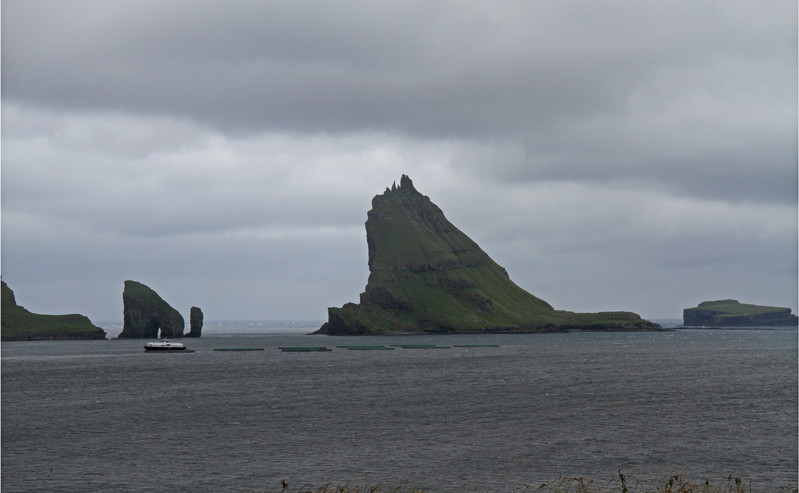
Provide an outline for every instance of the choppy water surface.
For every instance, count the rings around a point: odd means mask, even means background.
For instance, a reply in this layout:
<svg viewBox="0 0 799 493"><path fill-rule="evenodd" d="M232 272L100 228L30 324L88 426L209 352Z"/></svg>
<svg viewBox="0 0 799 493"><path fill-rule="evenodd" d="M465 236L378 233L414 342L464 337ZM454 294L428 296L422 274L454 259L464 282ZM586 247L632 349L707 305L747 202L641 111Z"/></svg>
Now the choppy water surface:
<svg viewBox="0 0 799 493"><path fill-rule="evenodd" d="M188 354L145 354L142 341L8 342L2 344L2 491L280 491L281 478L294 486L353 482L390 485L403 480L432 491L460 491L467 481L485 491L514 491L565 475L583 475L599 482L614 478L620 468L627 476L641 481L660 480L676 470L697 479L726 480L728 475L740 476L764 491L797 484L797 330L681 330L664 333L634 333L336 338L304 335L320 324L220 323L206 323L203 339L183 341L196 352ZM352 351L335 347L342 344L406 344L496 344L500 347L453 347L441 350ZM322 353L283 353L276 348L289 345L326 345L334 350ZM258 352L218 352L214 347L264 347ZM122 327L103 325L113 337Z"/></svg>

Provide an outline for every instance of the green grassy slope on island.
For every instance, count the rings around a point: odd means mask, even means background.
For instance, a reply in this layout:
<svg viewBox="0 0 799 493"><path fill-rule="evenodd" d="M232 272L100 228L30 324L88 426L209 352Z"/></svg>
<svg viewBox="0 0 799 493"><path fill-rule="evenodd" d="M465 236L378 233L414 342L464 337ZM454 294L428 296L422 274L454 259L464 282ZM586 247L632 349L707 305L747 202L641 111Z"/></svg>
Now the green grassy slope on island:
<svg viewBox="0 0 799 493"><path fill-rule="evenodd" d="M743 315L754 315L788 309L781 307L776 307L757 305L741 303L735 300L729 299L727 300L707 301L699 304L697 308L702 309L712 310L728 314Z"/></svg>
<svg viewBox="0 0 799 493"><path fill-rule="evenodd" d="M55 315L38 314L30 312L21 306L17 305L13 291L8 286L4 280L2 286L2 305L0 338L5 341L26 340L106 339L106 332L99 327L93 325L87 317L79 314Z"/></svg>
<svg viewBox="0 0 799 493"><path fill-rule="evenodd" d="M340 308L329 308L329 321L318 332L332 334L449 333L492 332L534 332L580 330L655 330L660 327L630 312L578 313L556 310L545 301L527 292L512 281L505 270L490 258L478 245L446 219L442 211L425 196L417 191L408 177L403 176L399 187L395 186L373 199L366 225L370 275L359 304L349 303Z"/></svg>

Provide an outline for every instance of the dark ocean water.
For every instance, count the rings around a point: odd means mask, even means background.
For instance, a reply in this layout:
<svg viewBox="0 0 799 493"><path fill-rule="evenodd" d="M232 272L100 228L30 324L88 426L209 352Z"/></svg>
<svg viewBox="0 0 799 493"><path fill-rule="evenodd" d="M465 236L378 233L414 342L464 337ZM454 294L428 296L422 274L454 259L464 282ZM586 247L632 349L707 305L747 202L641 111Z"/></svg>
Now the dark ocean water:
<svg viewBox="0 0 799 493"><path fill-rule="evenodd" d="M267 491L280 491L282 478L291 486L360 483L394 485L402 480L430 491L463 491L467 482L483 491L511 492L565 475L582 475L601 483L617 477L619 469L630 479L661 484L674 472L719 481L738 475L764 492L797 485L797 330L680 330L662 333L629 333L339 338L303 335L320 325L259 322L207 322L202 339L184 339L194 354L145 354L142 341L7 342L2 344L2 492L39 491ZM352 351L334 347L343 344L497 344L501 346L432 350ZM276 348L288 345L325 345L335 349L322 353L283 353ZM214 347L264 347L264 352L218 352ZM118 335L122 326L102 324L111 337Z"/></svg>

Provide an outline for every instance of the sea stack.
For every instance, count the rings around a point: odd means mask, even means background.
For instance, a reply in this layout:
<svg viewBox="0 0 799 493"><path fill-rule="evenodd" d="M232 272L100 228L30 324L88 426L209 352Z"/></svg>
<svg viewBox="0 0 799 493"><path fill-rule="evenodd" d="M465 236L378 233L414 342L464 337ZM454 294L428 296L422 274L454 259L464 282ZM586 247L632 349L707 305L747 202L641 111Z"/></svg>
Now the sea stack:
<svg viewBox="0 0 799 493"><path fill-rule="evenodd" d="M203 313L201 309L193 305L190 310L190 332L185 337L201 337L201 333L203 324Z"/></svg>
<svg viewBox="0 0 799 493"><path fill-rule="evenodd" d="M182 337L185 324L183 317L153 290L144 284L127 279L124 283L123 300L123 330L117 338L174 338Z"/></svg>
<svg viewBox="0 0 799 493"><path fill-rule="evenodd" d="M448 221L441 210L427 197L418 192L407 175L402 175L399 186L395 185L374 197L366 222L366 231L370 274L359 304L349 303L339 308L328 308L328 321L316 332L321 334L344 335L418 333L491 333L581 331L632 331L659 330L660 326L629 312L576 313L556 310L547 302L532 295L512 282L506 270L495 262L473 241Z"/></svg>

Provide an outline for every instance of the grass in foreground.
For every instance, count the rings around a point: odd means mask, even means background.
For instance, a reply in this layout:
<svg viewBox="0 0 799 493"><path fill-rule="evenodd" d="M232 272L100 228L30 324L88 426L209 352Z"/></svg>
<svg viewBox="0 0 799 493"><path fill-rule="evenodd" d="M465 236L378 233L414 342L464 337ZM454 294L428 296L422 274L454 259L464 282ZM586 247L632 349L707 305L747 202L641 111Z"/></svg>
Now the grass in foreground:
<svg viewBox="0 0 799 493"><path fill-rule="evenodd" d="M663 485L643 485L638 482L631 484L620 470L619 479L596 485L593 480L587 480L582 477L563 477L538 485L526 485L510 491L507 493L528 492L573 493L720 493L766 493L754 488L739 477L728 476L726 483L714 484L708 479L698 483L687 479L681 474L673 474ZM316 489L305 486L292 487L283 480L281 493L433 493L433 490L423 489L402 482L396 485L388 486L369 484L361 485L357 483L340 486L326 485ZM484 489L466 482L462 487L463 492L484 493L503 493L498 490ZM797 487L780 487L777 492L798 492Z"/></svg>

